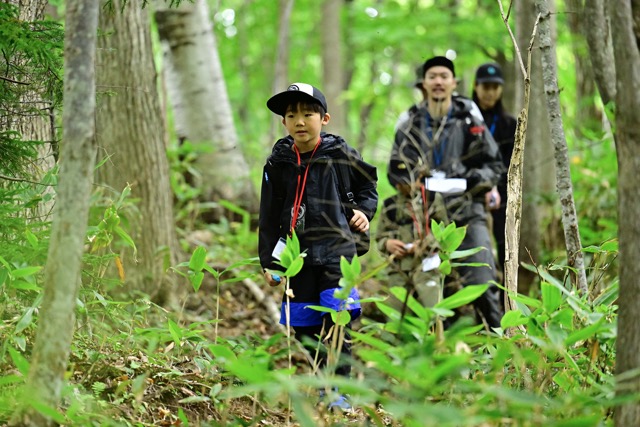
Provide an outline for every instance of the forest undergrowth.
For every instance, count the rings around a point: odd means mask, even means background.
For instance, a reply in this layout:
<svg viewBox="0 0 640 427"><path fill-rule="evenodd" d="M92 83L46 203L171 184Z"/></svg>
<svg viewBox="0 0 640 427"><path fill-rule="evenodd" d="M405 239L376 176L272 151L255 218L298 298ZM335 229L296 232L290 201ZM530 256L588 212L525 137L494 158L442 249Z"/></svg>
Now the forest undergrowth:
<svg viewBox="0 0 640 427"><path fill-rule="evenodd" d="M611 411L616 403L614 390L616 281L602 284L604 272L618 251L614 242L586 250L593 260L590 276L601 283L592 298L580 297L566 283L567 270L560 266L538 271L541 281L539 296L514 295L520 309L506 314L499 330L490 331L465 319L443 332L438 323L485 291L486 285L470 286L428 309L410 296L408 311L404 316L385 302L384 293L405 300L406 289L388 286L380 261L372 252L363 261L343 262L343 291L358 285L363 296L364 317L354 324L352 335L354 350L352 379L348 380L310 371L307 355L277 322L273 306L279 307L282 289L265 287L255 258L250 257L256 235L238 235L220 228L207 230L205 243L189 247L190 258L170 270L181 283L170 307L159 307L143 296L123 302L109 297L108 286L118 286L118 280L106 278L82 289L63 402L59 408L40 408L64 426L268 426L374 425L379 426L612 426ZM36 329L41 290L40 267L13 264L2 257L2 377L0 381L0 422L7 423L16 409L30 402L23 388ZM318 389L336 387L348 396L355 409L344 413L328 412L319 400ZM455 249L465 229L433 224L443 249L450 245L449 264L457 262ZM294 274L304 255L291 241L282 274ZM85 272L105 271L103 263L114 263L112 255L99 261L94 257ZM338 325L349 322L334 312ZM239 260L230 254L248 255Z"/></svg>

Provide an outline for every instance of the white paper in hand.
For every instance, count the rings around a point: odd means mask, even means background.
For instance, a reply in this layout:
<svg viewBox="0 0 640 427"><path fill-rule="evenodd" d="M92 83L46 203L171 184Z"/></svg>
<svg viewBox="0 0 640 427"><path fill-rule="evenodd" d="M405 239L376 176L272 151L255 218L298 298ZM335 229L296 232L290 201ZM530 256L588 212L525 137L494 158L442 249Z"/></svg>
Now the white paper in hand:
<svg viewBox="0 0 640 427"><path fill-rule="evenodd" d="M423 272L427 272L435 269L439 267L441 263L441 262L440 258L438 254L435 254L431 256L423 259L422 262L422 270Z"/></svg>
<svg viewBox="0 0 640 427"><path fill-rule="evenodd" d="M450 178L430 177L425 179L425 183L426 189L430 191L437 192L448 195L456 195L464 193L467 187L465 179L457 178Z"/></svg>

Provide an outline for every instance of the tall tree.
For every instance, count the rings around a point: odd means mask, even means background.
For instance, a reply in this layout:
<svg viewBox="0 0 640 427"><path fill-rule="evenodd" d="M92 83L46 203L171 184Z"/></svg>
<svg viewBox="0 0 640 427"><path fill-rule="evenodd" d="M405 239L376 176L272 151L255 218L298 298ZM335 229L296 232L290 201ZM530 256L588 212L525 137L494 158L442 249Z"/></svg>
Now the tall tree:
<svg viewBox="0 0 640 427"><path fill-rule="evenodd" d="M555 150L555 162L557 190L562 210L562 221L566 246L568 264L573 270L574 284L583 296L588 293L583 255L571 179L567 145L561 112L560 105L555 46L555 41L553 40L550 20L551 14L548 0L536 0L536 8L540 16L539 33L539 44L541 53L544 87L547 103L547 109L551 130L551 135Z"/></svg>
<svg viewBox="0 0 640 427"><path fill-rule="evenodd" d="M290 20L294 4L294 0L279 0L278 32L274 74L272 93L278 93L285 89L290 82L288 75L290 51L289 52L290 32ZM268 140L270 144L277 139L276 134L281 128L280 122L276 117L271 121L270 136Z"/></svg>
<svg viewBox="0 0 640 427"><path fill-rule="evenodd" d="M640 168L640 124L637 119L637 112L640 108L640 57L638 31L635 23L640 22L640 4L635 0L622 0L613 5L603 0L587 0L585 6L588 23L603 40L596 37L588 38L593 65L614 62L614 68L610 65L596 74L596 81L605 104L611 101L615 101L615 140L618 162L618 202L620 277L618 305L618 331L616 347L616 372L618 380L616 392L619 397L640 394L640 338L637 331L637 314L640 310L640 283L637 279L640 275L640 264L636 258L640 250L640 224L637 219L640 214L640 192L637 185L637 173ZM640 401L635 399L621 406L615 412L615 425L619 427L637 425L640 418ZM601 45L611 34L612 50L607 50L607 45ZM614 75L615 89L605 79ZM612 52L614 57L608 56Z"/></svg>
<svg viewBox="0 0 640 427"><path fill-rule="evenodd" d="M575 65L576 87L576 121L579 125L577 126L575 131L578 136L582 136L582 129L600 129L601 114L593 100L596 95L596 90L591 63L587 54L588 47L584 36L593 30L585 28L584 13L582 5L582 0L566 0L566 15L569 28L571 32L571 44Z"/></svg>
<svg viewBox="0 0 640 427"><path fill-rule="evenodd" d="M156 73L152 48L148 12L135 2L118 0L104 0L102 4L99 23L101 35L98 40L97 67L97 85L101 92L96 125L99 145L108 159L97 171L96 182L102 187L112 189L116 197L127 185L131 185L133 199L138 199L137 212L132 212L129 219L130 233L136 245L137 254L129 247L123 248L121 257L125 268L127 291L137 290L146 293L159 303L164 303L171 295L171 282L165 272L167 263L175 265L179 249L172 206L173 202L169 179L169 168L165 148L164 113L160 107Z"/></svg>
<svg viewBox="0 0 640 427"><path fill-rule="evenodd" d="M322 3L323 26L332 30L328 31L321 31L322 47L322 64L323 90L326 96L331 116L331 120L326 129L335 134L347 137L346 116L345 104L342 95L345 88L344 82L345 78L345 73L342 47L343 43L341 19L343 0L327 0Z"/></svg>
<svg viewBox="0 0 640 427"><path fill-rule="evenodd" d="M523 201L521 227L521 241L519 257L522 262L531 262L531 258L537 263L540 259L541 226L545 215L550 209L543 206L542 199L544 195L553 193L554 189L553 152L543 89L542 71L539 47L536 41L533 47L530 80L530 95L526 141L524 155ZM516 35L519 46L528 46L536 19L534 0L523 0L515 3ZM518 291L527 294L536 276L527 270L521 269L519 273ZM516 105L522 106L524 94L521 85L517 85Z"/></svg>
<svg viewBox="0 0 640 427"><path fill-rule="evenodd" d="M209 15L209 9L205 0L197 0L193 3L183 1L178 8L157 9L155 16L163 51L165 79L169 100L173 108L176 129L179 139L202 145L204 149L197 157L194 165L198 173L195 184L201 191L201 199L208 201L229 200L252 212L257 212L257 194L250 178L249 168L240 147L233 121L233 116ZM212 215L202 215L205 220L216 221L222 210L215 210Z"/></svg>
<svg viewBox="0 0 640 427"><path fill-rule="evenodd" d="M69 0L66 5L65 60L64 85L63 138L56 210L52 226L50 243L45 271L44 295L27 385L31 401L56 407L59 402L74 331L76 302L79 290L83 251L86 238L89 204L92 187L96 154L95 131L95 86L94 67L98 10L98 2L94 0ZM14 419L15 424L40 427L54 424L46 416L32 408L20 420Z"/></svg>
<svg viewBox="0 0 640 427"><path fill-rule="evenodd" d="M18 100L11 107L13 114L0 118L0 129L8 129L18 132L22 141L39 141L35 158L28 165L28 171L32 181L39 182L54 168L58 149L55 128L55 111L58 106L52 96L50 78L43 78L42 72L32 73L32 68L29 63L34 59L20 55L8 59L6 50L3 54L8 61L3 68L5 75L14 87L20 88ZM3 0L4 3L12 4L18 8L19 13L18 17L19 21L31 23L34 39L40 34L46 38L46 33L38 22L44 18L44 9L48 2L44 0ZM36 190L40 193L40 202L31 209L29 216L38 219L46 220L54 207L53 187L46 182L41 186L36 186Z"/></svg>

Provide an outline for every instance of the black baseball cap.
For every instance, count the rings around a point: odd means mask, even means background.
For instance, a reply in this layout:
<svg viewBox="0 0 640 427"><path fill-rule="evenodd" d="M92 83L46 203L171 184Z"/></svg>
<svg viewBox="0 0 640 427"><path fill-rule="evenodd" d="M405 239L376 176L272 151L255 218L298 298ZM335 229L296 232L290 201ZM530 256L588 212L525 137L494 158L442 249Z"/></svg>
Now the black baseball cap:
<svg viewBox="0 0 640 427"><path fill-rule="evenodd" d="M292 83L286 90L271 97L267 102L267 107L274 113L281 116L285 116L286 112L286 108L294 102L304 101L308 101L316 103L320 105L324 108L325 112L328 111L326 99L322 92L312 85L305 83Z"/></svg>
<svg viewBox="0 0 640 427"><path fill-rule="evenodd" d="M435 66L443 66L449 69L452 73L455 78L455 68L453 62L449 59L443 56L436 56L429 59L423 64L422 69L423 77L427 70Z"/></svg>
<svg viewBox="0 0 640 427"><path fill-rule="evenodd" d="M502 72L501 68L498 64L494 63L487 63L480 66L477 70L475 79L477 83L497 83L504 86L504 81Z"/></svg>

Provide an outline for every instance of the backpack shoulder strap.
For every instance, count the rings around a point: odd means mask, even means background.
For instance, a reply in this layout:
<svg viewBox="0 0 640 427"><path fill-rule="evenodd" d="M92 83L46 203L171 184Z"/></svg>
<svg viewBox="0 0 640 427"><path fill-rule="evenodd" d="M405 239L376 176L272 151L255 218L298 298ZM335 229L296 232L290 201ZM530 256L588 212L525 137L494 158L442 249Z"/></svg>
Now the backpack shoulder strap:
<svg viewBox="0 0 640 427"><path fill-rule="evenodd" d="M334 162L339 183L341 193L341 197L343 200L343 202L353 204L355 200L355 195L351 192L350 167L347 153L341 150L340 149L341 154L340 158L335 158L336 162Z"/></svg>

